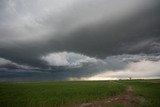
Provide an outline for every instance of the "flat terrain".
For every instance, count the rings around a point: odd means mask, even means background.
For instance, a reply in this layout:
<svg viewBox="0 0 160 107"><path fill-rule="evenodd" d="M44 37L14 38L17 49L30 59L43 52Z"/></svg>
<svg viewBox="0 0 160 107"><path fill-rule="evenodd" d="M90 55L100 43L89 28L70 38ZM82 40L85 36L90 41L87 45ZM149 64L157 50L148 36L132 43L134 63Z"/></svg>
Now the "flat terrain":
<svg viewBox="0 0 160 107"><path fill-rule="evenodd" d="M159 107L160 105L160 80L130 80L132 81L125 80L122 80L118 81L77 81L55 82L43 82L21 83L0 83L0 107L135 107L133 106L140 107Z"/></svg>

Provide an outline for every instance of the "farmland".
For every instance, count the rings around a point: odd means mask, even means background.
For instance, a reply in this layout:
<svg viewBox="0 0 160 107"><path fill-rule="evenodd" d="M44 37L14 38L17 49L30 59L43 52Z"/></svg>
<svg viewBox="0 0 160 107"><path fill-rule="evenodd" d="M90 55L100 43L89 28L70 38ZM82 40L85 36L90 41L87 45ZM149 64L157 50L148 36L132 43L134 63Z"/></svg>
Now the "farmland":
<svg viewBox="0 0 160 107"><path fill-rule="evenodd" d="M128 87L132 87L133 92L137 98L139 98L143 106L152 107L156 107L160 106L160 81L158 80L130 80L132 81L125 80L122 80L118 81L75 81L53 82L41 82L19 83L0 83L0 107L59 107L63 106L64 107L76 107L84 103L90 102L98 100L107 99L112 97L117 96L124 92ZM123 107L123 104L119 104L120 107L122 106ZM115 106L117 105L118 106L116 103Z"/></svg>

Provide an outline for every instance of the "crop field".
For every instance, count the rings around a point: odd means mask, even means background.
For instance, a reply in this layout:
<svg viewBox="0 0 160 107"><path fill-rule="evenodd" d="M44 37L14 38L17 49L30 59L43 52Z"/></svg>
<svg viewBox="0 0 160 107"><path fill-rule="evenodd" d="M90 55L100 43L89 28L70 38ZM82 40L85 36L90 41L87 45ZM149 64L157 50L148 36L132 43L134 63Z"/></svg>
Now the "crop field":
<svg viewBox="0 0 160 107"><path fill-rule="evenodd" d="M160 80L140 80L136 81L127 81L122 83L128 86L131 86L133 89L136 95L137 96L143 100L142 102L143 104L144 99L147 103L144 105L147 107L160 107Z"/></svg>
<svg viewBox="0 0 160 107"><path fill-rule="evenodd" d="M93 101L107 99L112 97L117 96L124 92L127 88L128 87L132 87L133 93L141 100L142 105L148 107L159 107L160 105L160 81L158 80L133 80L129 81L125 80L120 80L122 81L77 81L55 82L43 82L21 83L0 83L0 107L78 107L83 103L91 102ZM113 107L125 107L125 105L121 104L113 104ZM106 107L108 106L103 106Z"/></svg>

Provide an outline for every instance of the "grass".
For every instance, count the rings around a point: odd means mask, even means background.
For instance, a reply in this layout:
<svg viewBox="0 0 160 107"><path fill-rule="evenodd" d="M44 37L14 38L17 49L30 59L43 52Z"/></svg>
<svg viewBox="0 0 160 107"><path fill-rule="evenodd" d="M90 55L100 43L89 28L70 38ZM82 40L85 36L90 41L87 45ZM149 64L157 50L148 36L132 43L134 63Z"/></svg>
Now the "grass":
<svg viewBox="0 0 160 107"><path fill-rule="evenodd" d="M158 80L133 80L131 81L78 81L58 82L48 82L18 83L0 83L0 107L58 107L62 106L69 107L73 105L79 104L83 102L88 102L93 101L98 99L102 99L120 94L122 92L127 88L125 87L131 86L133 89L135 94L139 97L142 102L142 106L151 107L160 107L160 81ZM113 107L123 107L123 105L113 105Z"/></svg>
<svg viewBox="0 0 160 107"><path fill-rule="evenodd" d="M137 96L138 96L141 101L143 106L150 107L160 107L160 80L137 80L133 81L127 81L123 82L123 84L128 85L132 87L136 95Z"/></svg>
<svg viewBox="0 0 160 107"><path fill-rule="evenodd" d="M27 83L1 83L0 86L0 107L59 107L63 105L68 105L78 104L84 102L88 102L97 99L101 99L119 94L120 93L125 90L125 86L123 85L107 81L95 82L97 81L83 82L78 81L76 82L55 82Z"/></svg>

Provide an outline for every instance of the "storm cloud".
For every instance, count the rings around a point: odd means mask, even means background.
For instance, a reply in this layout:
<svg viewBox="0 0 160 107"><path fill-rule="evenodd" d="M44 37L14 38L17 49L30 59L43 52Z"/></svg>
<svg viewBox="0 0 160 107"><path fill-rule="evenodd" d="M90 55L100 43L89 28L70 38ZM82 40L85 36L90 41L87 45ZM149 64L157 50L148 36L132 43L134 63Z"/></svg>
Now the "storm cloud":
<svg viewBox="0 0 160 107"><path fill-rule="evenodd" d="M140 67L147 66L142 64L140 59L148 58L144 60L149 63L155 64L156 68L159 63L160 49L160 2L156 0L105 0L67 0L45 0L47 1L39 0L27 0L29 1L21 0L0 0L0 65L1 73L13 71L37 71L41 71L41 73L53 72L55 73L52 77L58 77L62 79L66 79L72 77L81 78L96 75L105 71L117 71L126 69L131 63L137 63L142 66ZM127 62L127 63L116 59L120 56L127 58L133 56L137 56L136 58ZM159 74L159 69L152 74L152 76ZM111 57L113 59L106 60ZM55 72L60 71L60 74ZM38 77L38 74L32 74L35 75ZM115 62L113 64L109 61ZM137 65L132 64L136 67Z"/></svg>

